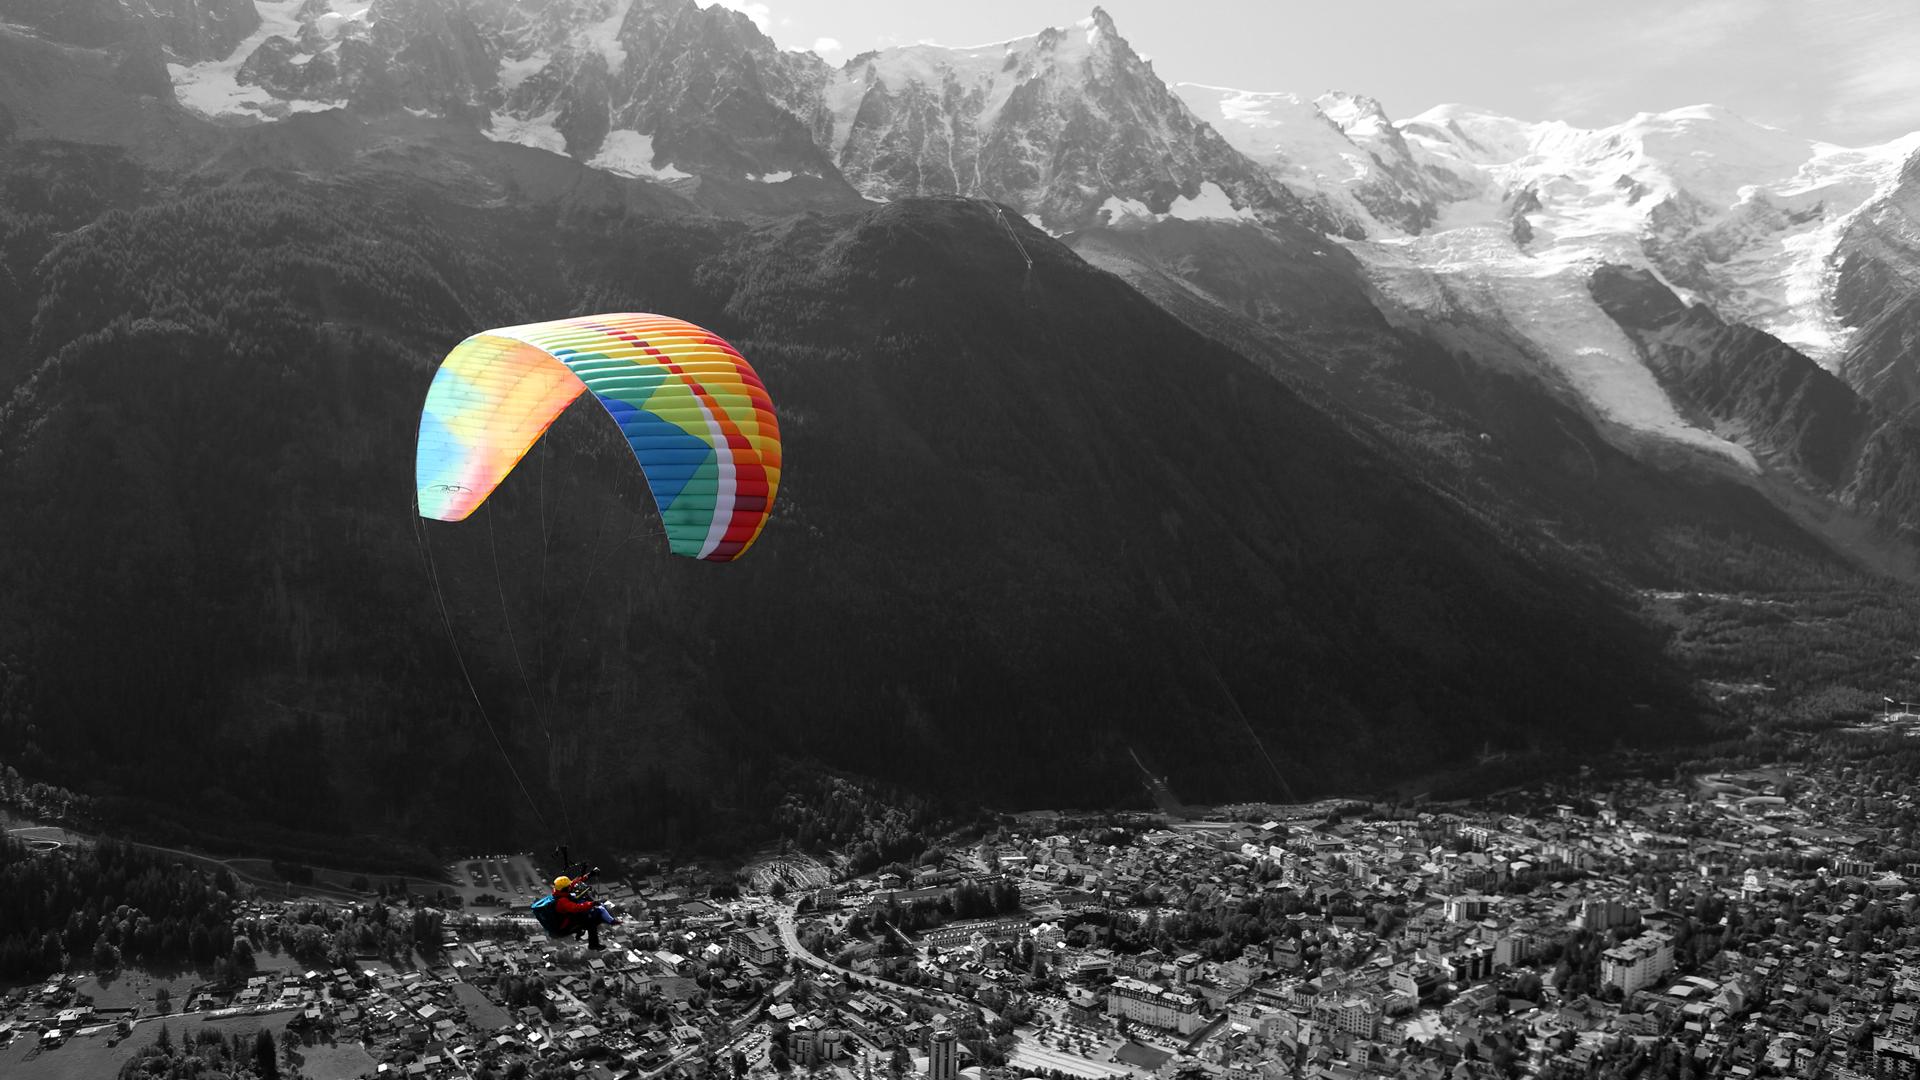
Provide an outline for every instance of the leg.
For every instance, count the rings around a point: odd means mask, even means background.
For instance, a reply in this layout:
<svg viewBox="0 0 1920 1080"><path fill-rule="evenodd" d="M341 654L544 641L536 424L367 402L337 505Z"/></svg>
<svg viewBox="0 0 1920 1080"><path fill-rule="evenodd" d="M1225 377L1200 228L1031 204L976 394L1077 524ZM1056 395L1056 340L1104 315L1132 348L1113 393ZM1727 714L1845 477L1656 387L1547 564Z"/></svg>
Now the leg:
<svg viewBox="0 0 1920 1080"><path fill-rule="evenodd" d="M588 944L588 950L598 951L603 949L599 936L599 929L601 922L598 918L588 920L587 924Z"/></svg>

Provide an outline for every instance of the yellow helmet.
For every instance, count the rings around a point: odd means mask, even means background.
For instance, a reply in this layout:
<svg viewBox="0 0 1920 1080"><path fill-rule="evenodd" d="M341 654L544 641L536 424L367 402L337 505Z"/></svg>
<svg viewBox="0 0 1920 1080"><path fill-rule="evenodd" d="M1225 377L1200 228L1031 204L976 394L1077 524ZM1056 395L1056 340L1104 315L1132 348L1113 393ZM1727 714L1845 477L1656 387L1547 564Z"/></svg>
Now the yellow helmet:
<svg viewBox="0 0 1920 1080"><path fill-rule="evenodd" d="M572 879L563 875L554 879L553 886L555 890L559 890L568 888L573 884Z"/></svg>

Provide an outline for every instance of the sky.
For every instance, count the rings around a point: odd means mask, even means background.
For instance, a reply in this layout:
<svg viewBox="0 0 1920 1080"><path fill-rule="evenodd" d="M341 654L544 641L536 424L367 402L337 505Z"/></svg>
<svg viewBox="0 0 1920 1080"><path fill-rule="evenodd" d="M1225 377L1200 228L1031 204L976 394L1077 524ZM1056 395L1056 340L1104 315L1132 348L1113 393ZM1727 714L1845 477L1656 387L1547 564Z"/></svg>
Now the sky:
<svg viewBox="0 0 1920 1080"><path fill-rule="evenodd" d="M1120 32L1164 80L1314 96L1333 88L1373 96L1398 120L1441 103L1470 105L1529 120L1560 119L1586 128L1616 123L1638 113L1709 103L1799 135L1845 145L1876 143L1920 128L1920 0L1160 0L1104 0ZM968 46L1031 34L1048 25L1064 26L1088 15L1093 0L700 0L746 11L782 47L814 50L836 63L867 49L922 42Z"/></svg>

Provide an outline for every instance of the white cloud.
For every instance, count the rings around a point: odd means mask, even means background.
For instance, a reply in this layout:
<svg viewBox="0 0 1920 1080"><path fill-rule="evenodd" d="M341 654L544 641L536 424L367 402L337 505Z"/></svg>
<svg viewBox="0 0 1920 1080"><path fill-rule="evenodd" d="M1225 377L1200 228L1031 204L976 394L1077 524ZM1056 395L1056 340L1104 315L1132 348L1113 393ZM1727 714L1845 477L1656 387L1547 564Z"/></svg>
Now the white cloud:
<svg viewBox="0 0 1920 1080"><path fill-rule="evenodd" d="M747 16L762 33L768 33L772 23L770 6L755 0L694 0L699 7L721 6L741 13Z"/></svg>
<svg viewBox="0 0 1920 1080"><path fill-rule="evenodd" d="M1700 56L1722 46L1743 27L1768 16L1766 5L1746 0L1698 0L1646 22L1636 24L1634 42L1639 62L1652 66L1697 63Z"/></svg>
<svg viewBox="0 0 1920 1080"><path fill-rule="evenodd" d="M1656 18L1625 19L1613 8L1597 8L1576 16L1556 31L1579 56L1562 65L1557 77L1539 83L1538 92L1545 98L1548 117L1595 126L1623 119L1620 99L1623 86L1675 88L1685 73L1699 69L1701 56L1732 51L1736 41L1767 13L1768 6L1778 0L1693 0L1662 10ZM1684 90L1678 99L1642 102L1642 107L1669 108L1690 103Z"/></svg>
<svg viewBox="0 0 1920 1080"><path fill-rule="evenodd" d="M1831 83L1823 119L1841 139L1885 136L1885 132L1920 128L1920 61L1920 22L1912 18L1912 10L1902 3L1858 6L1818 3L1805 10L1804 39L1808 46L1808 59L1824 69Z"/></svg>
<svg viewBox="0 0 1920 1080"><path fill-rule="evenodd" d="M817 39L812 46L812 51L824 57L831 54L843 51L843 44L836 38L824 36Z"/></svg>
<svg viewBox="0 0 1920 1080"><path fill-rule="evenodd" d="M1615 87L1609 83L1597 79L1581 81L1561 81L1544 84L1538 89L1547 99L1546 115L1555 119L1562 119L1577 123L1600 123L1611 122L1615 119L1612 98Z"/></svg>

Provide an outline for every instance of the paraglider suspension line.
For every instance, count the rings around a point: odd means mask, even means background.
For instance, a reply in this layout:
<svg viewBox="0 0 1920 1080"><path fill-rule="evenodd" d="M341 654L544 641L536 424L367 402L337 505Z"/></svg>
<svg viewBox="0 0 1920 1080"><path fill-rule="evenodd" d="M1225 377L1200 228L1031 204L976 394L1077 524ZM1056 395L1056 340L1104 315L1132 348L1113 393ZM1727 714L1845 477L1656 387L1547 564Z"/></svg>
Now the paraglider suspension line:
<svg viewBox="0 0 1920 1080"><path fill-rule="evenodd" d="M1272 772L1289 802L1298 802L1297 797L1262 741L1221 674L1217 663L1213 662L1211 650L1207 649L1209 663L1207 667L1214 680Z"/></svg>
<svg viewBox="0 0 1920 1080"><path fill-rule="evenodd" d="M1026 269L1030 272L1033 265L1033 260L1005 217L1004 210L997 204L993 204L994 211L1001 225L1020 253L1026 265Z"/></svg>
<svg viewBox="0 0 1920 1080"><path fill-rule="evenodd" d="M553 754L553 737L543 715L544 711L541 702L532 689L525 665L517 646L517 639L512 626L511 613L505 593L498 555L491 509L486 514L490 554L505 628L520 681L534 712L534 718L547 741L550 762ZM560 802L563 815L563 837L571 841L570 812L563 797ZM544 533L544 512L542 521Z"/></svg>
<svg viewBox="0 0 1920 1080"><path fill-rule="evenodd" d="M541 557L540 590L541 610L546 610L549 539L546 496L545 489L546 459L551 455L550 440L543 440L538 474L539 510L541 544Z"/></svg>
<svg viewBox="0 0 1920 1080"><path fill-rule="evenodd" d="M416 498L412 518L417 540L422 551L437 609L460 671L481 718L515 781L525 797L543 831L551 835L551 829L534 798L522 779L517 768L489 717L460 650L437 574L428 532L419 514L418 502Z"/></svg>

